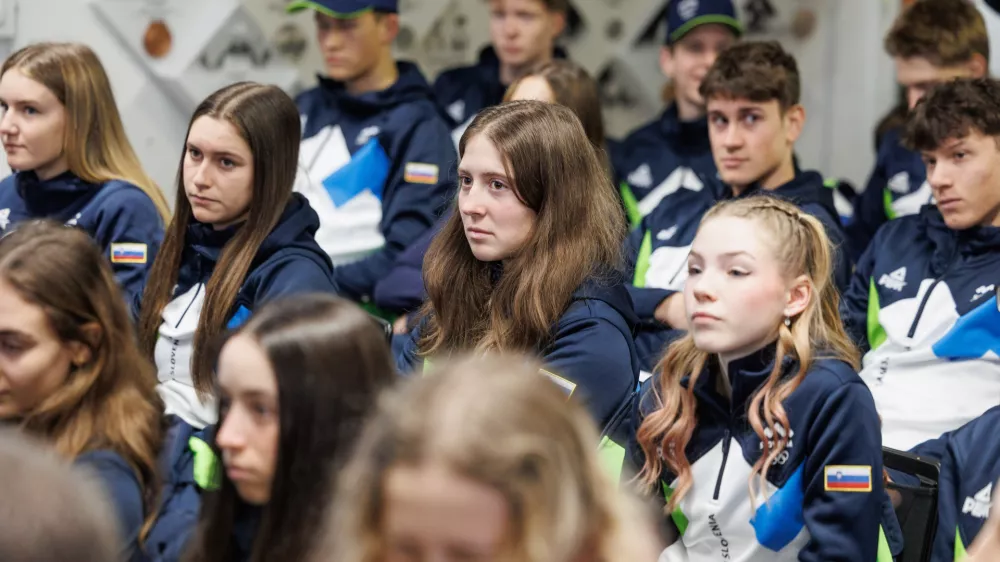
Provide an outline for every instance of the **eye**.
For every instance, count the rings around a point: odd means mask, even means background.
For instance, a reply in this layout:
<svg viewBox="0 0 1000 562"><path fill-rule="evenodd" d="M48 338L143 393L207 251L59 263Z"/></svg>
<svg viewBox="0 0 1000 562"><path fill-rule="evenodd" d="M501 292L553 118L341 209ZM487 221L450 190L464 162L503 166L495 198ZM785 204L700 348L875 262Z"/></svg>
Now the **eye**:
<svg viewBox="0 0 1000 562"><path fill-rule="evenodd" d="M733 268L728 271L729 275L733 277L744 277L749 275L748 271L738 268Z"/></svg>
<svg viewBox="0 0 1000 562"><path fill-rule="evenodd" d="M31 106L25 106L23 112L27 115L35 115L39 113L39 111L33 107Z"/></svg>
<svg viewBox="0 0 1000 562"><path fill-rule="evenodd" d="M752 125L760 120L759 116L755 114L746 114L743 119L744 123L748 125Z"/></svg>
<svg viewBox="0 0 1000 562"><path fill-rule="evenodd" d="M9 110L8 109L8 105L6 103L0 102L0 110L5 111Z"/></svg>
<svg viewBox="0 0 1000 562"><path fill-rule="evenodd" d="M261 402L255 402L250 405L250 409L254 416L259 420L264 421L270 419L273 415L274 411L270 406Z"/></svg>
<svg viewBox="0 0 1000 562"><path fill-rule="evenodd" d="M200 150L194 147L189 147L187 151L189 157L196 160L201 158L202 154Z"/></svg>
<svg viewBox="0 0 1000 562"><path fill-rule="evenodd" d="M490 183L491 188L494 189L499 190L506 189L506 185L501 182L502 181L496 180L492 180Z"/></svg>
<svg viewBox="0 0 1000 562"><path fill-rule="evenodd" d="M688 275L691 276L696 275L701 273L701 267L696 265L690 264L688 266Z"/></svg>
<svg viewBox="0 0 1000 562"><path fill-rule="evenodd" d="M727 124L727 119L720 115L713 115L711 118L711 123L716 126L723 126Z"/></svg>
<svg viewBox="0 0 1000 562"><path fill-rule="evenodd" d="M963 151L956 151L953 156L955 160L964 160L968 155L968 153Z"/></svg>
<svg viewBox="0 0 1000 562"><path fill-rule="evenodd" d="M221 160L220 158L220 163L223 168L230 169L236 166L235 165L235 164L231 159L227 158L222 158Z"/></svg>
<svg viewBox="0 0 1000 562"><path fill-rule="evenodd" d="M472 181L473 181L471 177L466 175L461 175L459 178L459 182L462 187L468 187L472 185Z"/></svg>

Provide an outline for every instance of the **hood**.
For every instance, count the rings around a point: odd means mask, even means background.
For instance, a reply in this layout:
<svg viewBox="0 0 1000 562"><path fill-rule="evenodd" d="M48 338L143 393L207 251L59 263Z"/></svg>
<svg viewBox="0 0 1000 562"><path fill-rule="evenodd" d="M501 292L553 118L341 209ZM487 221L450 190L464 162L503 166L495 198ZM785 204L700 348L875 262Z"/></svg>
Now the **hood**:
<svg viewBox="0 0 1000 562"><path fill-rule="evenodd" d="M348 93L344 83L320 76L319 85L321 91L346 113L360 117L378 113L403 104L424 100L430 103L434 103L433 91L418 67L411 62L397 61L397 69L399 75L397 81L384 90L364 93L356 96Z"/></svg>
<svg viewBox="0 0 1000 562"><path fill-rule="evenodd" d="M253 262L251 270L265 261L280 250L296 248L314 252L324 260L328 259L315 243L314 236L319 227L319 217L301 194L293 193L277 225L263 241ZM217 262L223 248L245 223L233 226L223 230L216 231L209 225L193 220L188 227L186 245L194 249L196 253L212 262Z"/></svg>
<svg viewBox="0 0 1000 562"><path fill-rule="evenodd" d="M596 300L604 302L616 310L626 321L630 329L634 330L639 323L639 319L634 310L633 303L624 283L625 278L619 273L615 272L609 274L594 276L586 280L572 295L572 300Z"/></svg>
<svg viewBox="0 0 1000 562"><path fill-rule="evenodd" d="M102 188L102 184L92 184L84 181L68 171L44 181L40 180L34 171L26 171L15 174L15 184L19 194L25 202L28 209L34 216L60 216L63 211L81 201L86 200L93 196Z"/></svg>
<svg viewBox="0 0 1000 562"><path fill-rule="evenodd" d="M921 207L918 215L920 223L934 246L931 264L931 270L936 274L942 274L953 259L959 255L975 255L987 253L1000 253L1000 227L986 226L977 226L961 231L956 231L948 227L939 209L933 204L928 204Z"/></svg>
<svg viewBox="0 0 1000 562"><path fill-rule="evenodd" d="M825 185L823 177L818 172L796 170L795 177L790 181L770 191L772 193L790 201L801 207L805 207L809 205L822 207L829 212L831 219L836 219L840 216L835 207L833 190ZM739 196L744 197L753 195L762 191L760 184L753 184Z"/></svg>

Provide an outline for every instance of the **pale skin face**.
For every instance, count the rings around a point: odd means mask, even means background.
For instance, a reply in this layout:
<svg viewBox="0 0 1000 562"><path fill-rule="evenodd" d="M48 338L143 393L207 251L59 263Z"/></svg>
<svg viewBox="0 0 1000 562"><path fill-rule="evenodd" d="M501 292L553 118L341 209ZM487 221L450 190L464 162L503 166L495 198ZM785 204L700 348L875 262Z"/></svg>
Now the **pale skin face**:
<svg viewBox="0 0 1000 562"><path fill-rule="evenodd" d="M713 98L707 101L709 132L713 155L720 177L738 195L752 184L759 183L763 189L774 189L794 179L793 151L795 142L801 133L805 118L804 109L799 105L792 106L783 112L777 100L758 102L742 99Z"/></svg>
<svg viewBox="0 0 1000 562"><path fill-rule="evenodd" d="M510 510L503 495L494 489L456 473L446 466L434 462L413 466L395 466L387 472L383 480L384 513L381 526L381 542L387 550L385 562L486 562L494 560L499 556L509 531Z"/></svg>
<svg viewBox="0 0 1000 562"><path fill-rule="evenodd" d="M257 343L247 335L239 335L227 342L220 353L218 373L220 392L220 422L217 439L226 473L243 500L255 506L269 503L277 461L279 434L279 398L276 378L267 356Z"/></svg>
<svg viewBox="0 0 1000 562"><path fill-rule="evenodd" d="M3 116L0 120L0 133L8 163L12 169L22 171L34 171L40 180L47 180L68 170L64 147L64 136L67 123L67 115L65 107L51 91L40 83L26 76L19 70L15 68L6 72L0 79L0 107L3 111Z"/></svg>
<svg viewBox="0 0 1000 562"><path fill-rule="evenodd" d="M64 384L74 366L81 366L91 359L89 348L80 342L63 342L57 335L41 307L22 299L17 290L4 280L0 279L0 421L20 418L30 413Z"/></svg>
<svg viewBox="0 0 1000 562"><path fill-rule="evenodd" d="M476 135L467 144L458 171L460 189L458 199L458 207L468 243L476 259L489 262L506 260L520 250L529 237L536 219L536 213L519 199L515 191L514 180L506 175L503 157L485 135Z"/></svg>
<svg viewBox="0 0 1000 562"><path fill-rule="evenodd" d="M323 56L326 73L333 80L345 83L347 90L353 94L384 90L398 79L397 65L391 55L391 46L399 30L398 14L376 14L369 11L352 18L336 18L316 11L315 16L318 42Z"/></svg>
<svg viewBox="0 0 1000 562"><path fill-rule="evenodd" d="M713 218L701 226L692 246L689 262L689 277L685 285L684 296L690 331L699 350L718 355L723 365L761 349L776 339L779 327L786 318L794 318L804 310L813 296L811 286L805 276L789 278L782 269L782 265L775 256L775 243L755 220L723 216Z"/></svg>
<svg viewBox="0 0 1000 562"><path fill-rule="evenodd" d="M664 76L668 77L674 85L676 100L681 120L688 121L697 119L705 115L705 102L698 90L702 81L720 53L736 42L736 37L729 27L719 24L703 24L691 30L672 46L663 46L660 55L660 66Z"/></svg>
<svg viewBox="0 0 1000 562"><path fill-rule="evenodd" d="M977 226L1000 226L1000 149L996 138L973 131L961 138L945 140L938 149L922 154L927 170L927 180L933 191L935 202L949 227L956 230L962 230Z"/></svg>
<svg viewBox="0 0 1000 562"><path fill-rule="evenodd" d="M550 60L554 49L556 39L564 30L566 23L565 14L549 11L541 0L489 0L490 18L490 34L493 46L501 63L501 83L508 84L534 66Z"/></svg>
<svg viewBox="0 0 1000 562"><path fill-rule="evenodd" d="M253 156L249 146L230 122L203 115L193 122L187 140L183 168L184 188L195 219L218 230L224 229L246 219L252 201L253 181Z"/></svg>
<svg viewBox="0 0 1000 562"><path fill-rule="evenodd" d="M905 89L909 108L913 109L917 102L932 88L936 85L960 77L984 77L987 70L986 60L980 55L974 55L972 59L963 64L942 67L936 66L924 57L911 57L907 58L897 57L893 59L896 71L897 83Z"/></svg>

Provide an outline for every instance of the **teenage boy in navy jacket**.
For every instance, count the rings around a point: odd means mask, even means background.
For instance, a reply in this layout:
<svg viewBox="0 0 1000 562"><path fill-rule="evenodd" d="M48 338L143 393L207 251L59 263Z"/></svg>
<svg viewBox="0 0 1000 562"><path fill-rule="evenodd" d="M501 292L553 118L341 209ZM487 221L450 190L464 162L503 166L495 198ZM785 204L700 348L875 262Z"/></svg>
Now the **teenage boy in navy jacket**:
<svg viewBox="0 0 1000 562"><path fill-rule="evenodd" d="M397 255L430 228L452 191L451 171L458 159L449 136L449 128L434 101L431 89L415 64L395 61L390 48L399 28L396 0L297 0L288 5L289 12L314 9L319 43L323 52L327 76L320 78L319 85L296 98L304 125L296 190L306 195L322 221L315 238L334 263L336 279L343 294L362 303L369 303L376 282L389 272Z"/></svg>

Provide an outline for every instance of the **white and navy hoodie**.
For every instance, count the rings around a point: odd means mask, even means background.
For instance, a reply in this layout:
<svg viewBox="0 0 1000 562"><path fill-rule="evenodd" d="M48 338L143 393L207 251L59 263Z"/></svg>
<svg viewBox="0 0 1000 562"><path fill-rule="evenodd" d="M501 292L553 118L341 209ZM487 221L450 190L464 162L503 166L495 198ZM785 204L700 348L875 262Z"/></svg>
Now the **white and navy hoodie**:
<svg viewBox="0 0 1000 562"><path fill-rule="evenodd" d="M191 369L194 336L204 304L206 285L213 273L224 246L243 224L219 231L192 219L185 238L181 264L173 299L163 308L161 325L154 355L159 377L158 391L166 406L166 413L176 415L195 428L200 429L217 422L217 407L213 399L200 400L194 386ZM320 221L302 195L293 193L278 224L261 245L235 301L229 323L232 328L248 318L261 304L282 296L313 292L336 293L329 259L313 238Z"/></svg>
<svg viewBox="0 0 1000 562"><path fill-rule="evenodd" d="M68 172L42 182L32 170L8 176L0 184L0 234L25 221L45 218L80 228L92 237L110 262L117 281L122 288L128 303L143 290L148 272L163 239L164 229L163 222L153 202L141 189L124 181L114 180L99 184L88 183Z"/></svg>
<svg viewBox="0 0 1000 562"><path fill-rule="evenodd" d="M948 228L936 206L926 205L919 213L890 221L881 228L858 263L850 287L843 295L841 312L846 328L865 353L861 377L870 387L882 420L885 446L904 450L958 428L1000 402L1000 317L995 290L1000 278L1000 227L975 227L961 232Z"/></svg>
<svg viewBox="0 0 1000 562"><path fill-rule="evenodd" d="M389 272L397 255L429 229L453 192L453 170L457 168L457 158L446 121L434 101L430 87L414 64L398 62L399 79L387 89L355 96L348 93L343 83L321 78L318 87L298 95L297 102L303 123L303 130L296 190L306 196L321 220L315 239L333 261L337 281L344 295L361 302L369 302L376 283Z"/></svg>
<svg viewBox="0 0 1000 562"><path fill-rule="evenodd" d="M696 400L696 426L685 452L692 466L693 484L670 518L681 538L666 551L666 560L693 562L727 560L742 562L798 561L803 562L868 562L892 560L888 546L879 529L886 513L882 483L882 453L876 412L870 393L849 364L833 359L816 359L800 385L783 403L789 422L786 451L778 457L768 471L767 499L752 506L748 485L753 466L762 454L762 443L748 422L747 409L754 394L763 386L773 367L774 345L728 364L728 376L733 398L729 401L717 390L721 369L714 363L699 376L693 392ZM646 416L660 407L657 374L631 417L637 430ZM676 483L676 476L665 470L657 490L668 500ZM643 466L645 457L633 437L629 445L629 457L638 468ZM798 365L788 357L783 362L784 376L793 376Z"/></svg>

